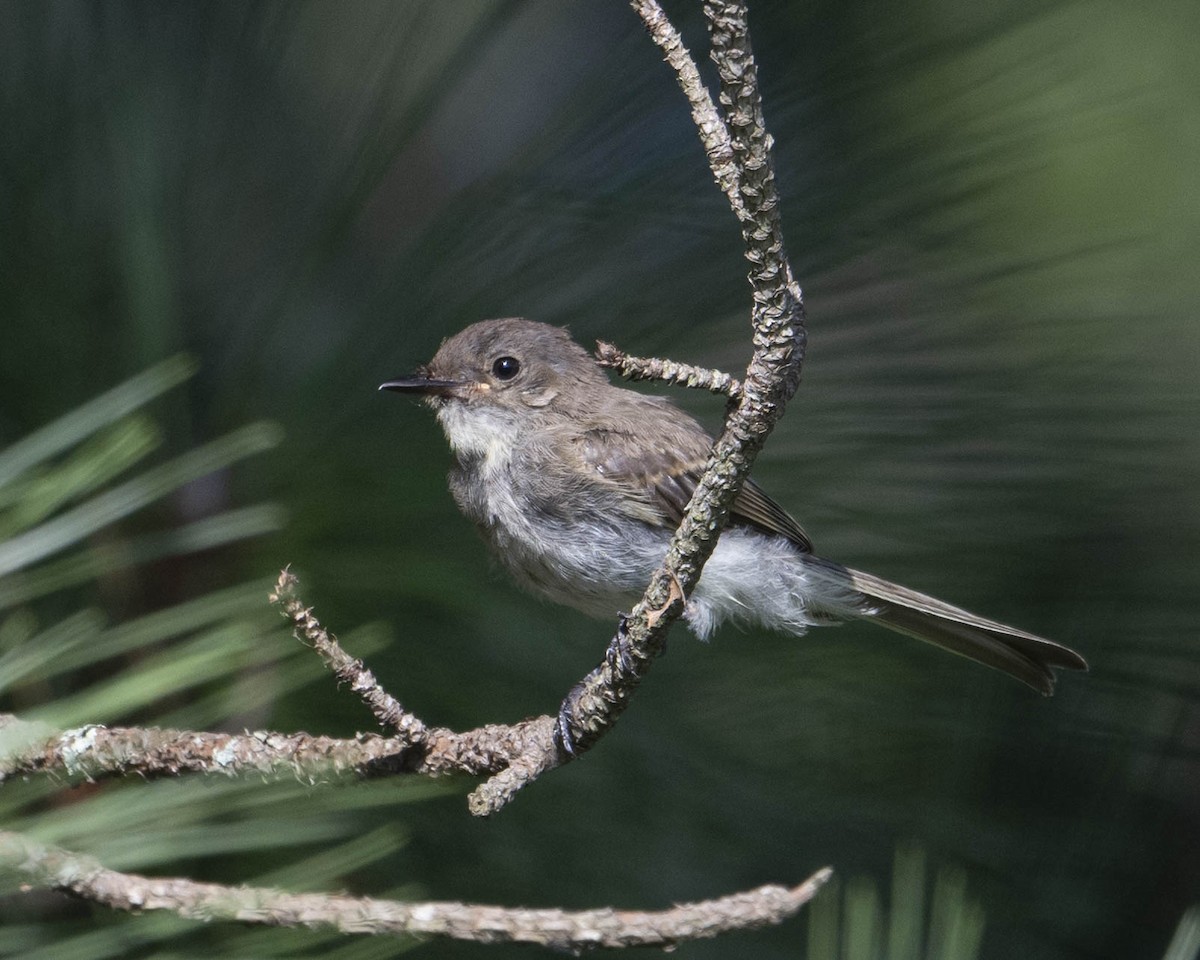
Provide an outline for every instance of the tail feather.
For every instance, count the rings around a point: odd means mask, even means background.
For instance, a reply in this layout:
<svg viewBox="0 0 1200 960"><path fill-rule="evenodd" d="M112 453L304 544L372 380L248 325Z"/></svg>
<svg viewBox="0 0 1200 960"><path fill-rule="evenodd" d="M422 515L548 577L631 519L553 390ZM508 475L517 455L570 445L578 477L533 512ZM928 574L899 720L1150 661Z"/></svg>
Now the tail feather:
<svg viewBox="0 0 1200 960"><path fill-rule="evenodd" d="M1083 657L1070 648L1030 633L982 617L929 596L868 574L829 563L828 567L849 576L853 588L867 598L871 611L867 617L893 630L933 644L1008 674L1048 697L1054 692L1055 668L1087 670L1088 666Z"/></svg>

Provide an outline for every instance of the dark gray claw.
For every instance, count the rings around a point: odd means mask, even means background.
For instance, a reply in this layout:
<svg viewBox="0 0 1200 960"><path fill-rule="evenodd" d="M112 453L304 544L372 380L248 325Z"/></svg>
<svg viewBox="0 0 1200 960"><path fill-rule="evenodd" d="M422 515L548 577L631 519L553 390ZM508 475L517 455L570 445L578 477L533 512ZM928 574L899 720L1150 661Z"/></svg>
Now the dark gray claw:
<svg viewBox="0 0 1200 960"><path fill-rule="evenodd" d="M572 718L578 689L577 685L560 704L556 719L554 738L561 754L567 758L573 759L577 756L577 752L574 735L572 733Z"/></svg>
<svg viewBox="0 0 1200 960"><path fill-rule="evenodd" d="M559 749L570 758L576 758L576 752L570 730L569 719L569 711L563 706L558 713L556 728L556 738Z"/></svg>
<svg viewBox="0 0 1200 960"><path fill-rule="evenodd" d="M632 673L634 669L633 659L630 653L628 643L628 615L620 612L617 632L607 649L605 657L606 663L611 671L626 674Z"/></svg>

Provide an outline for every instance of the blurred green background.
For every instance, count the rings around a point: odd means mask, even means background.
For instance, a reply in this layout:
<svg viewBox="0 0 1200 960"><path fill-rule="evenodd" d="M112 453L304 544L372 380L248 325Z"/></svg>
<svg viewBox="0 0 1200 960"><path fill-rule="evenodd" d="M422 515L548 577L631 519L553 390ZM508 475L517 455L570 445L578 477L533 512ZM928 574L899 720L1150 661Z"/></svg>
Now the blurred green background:
<svg viewBox="0 0 1200 960"><path fill-rule="evenodd" d="M703 646L680 630L622 723L586 760L550 775L489 823L467 816L462 783L323 788L201 783L118 784L61 794L46 784L8 784L0 797L5 823L132 870L365 893L533 905L659 907L837 867L849 917L869 883L881 890L877 920L911 850L964 879L986 958L1161 957L1181 914L1200 897L1200 657L1193 610L1200 587L1200 364L1199 9L1193 2L903 2L756 2L750 10L792 261L807 294L811 348L800 393L758 464L756 478L807 526L822 553L1078 647L1094 666L1045 701L999 675L863 624L818 630L800 641L728 630ZM600 657L613 627L526 599L496 572L443 486L449 455L429 412L374 388L431 356L441 338L482 317L518 314L569 326L578 338L736 371L748 360L748 293L737 228L707 169L682 94L624 4L529 2L86 3L36 1L0 5L0 439L1 531L23 550L0 555L0 706L58 722L152 723L351 734L373 722L281 628L264 595L280 566L294 564L303 596L409 707L429 722L464 727L544 713ZM112 916L51 897L0 900L4 956L484 956L475 946L362 941ZM195 366L157 368L147 393L23 459L11 445L120 383L182 352ZM827 955L804 921L681 950L684 957ZM117 517L68 512L157 469L161 484ZM711 78L699 4L668 5ZM719 400L671 394L716 428ZM58 548L43 526L66 515ZM487 956L535 956L534 948L507 947Z"/></svg>

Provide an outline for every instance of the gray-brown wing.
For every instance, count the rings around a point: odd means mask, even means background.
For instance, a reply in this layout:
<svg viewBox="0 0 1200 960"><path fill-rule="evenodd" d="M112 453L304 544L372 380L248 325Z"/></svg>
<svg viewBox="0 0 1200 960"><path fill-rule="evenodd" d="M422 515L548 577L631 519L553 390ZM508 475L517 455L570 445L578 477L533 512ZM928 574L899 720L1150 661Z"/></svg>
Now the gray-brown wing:
<svg viewBox="0 0 1200 960"><path fill-rule="evenodd" d="M795 519L767 494L752 480L747 480L734 503L733 508L734 515L766 531L783 535L804 553L812 553L813 546L807 534Z"/></svg>
<svg viewBox="0 0 1200 960"><path fill-rule="evenodd" d="M679 525L706 461L711 441L704 435L676 437L673 445L648 446L627 432L595 427L574 438L576 450L584 465L623 490L630 514L648 523L673 528ZM812 543L800 524L751 480L747 480L732 507L731 519L785 537L805 553L812 552Z"/></svg>

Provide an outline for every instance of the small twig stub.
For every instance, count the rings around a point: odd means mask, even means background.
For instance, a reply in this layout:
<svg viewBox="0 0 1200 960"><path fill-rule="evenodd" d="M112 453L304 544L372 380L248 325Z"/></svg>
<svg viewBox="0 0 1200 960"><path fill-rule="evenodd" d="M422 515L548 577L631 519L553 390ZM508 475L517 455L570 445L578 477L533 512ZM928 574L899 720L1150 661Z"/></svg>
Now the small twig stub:
<svg viewBox="0 0 1200 960"><path fill-rule="evenodd" d="M742 387L740 381L725 372L659 358L645 358L628 355L611 343L598 340L595 355L600 366L616 370L623 378L636 381L659 380L675 385L704 390L723 395L735 400L740 397Z"/></svg>

